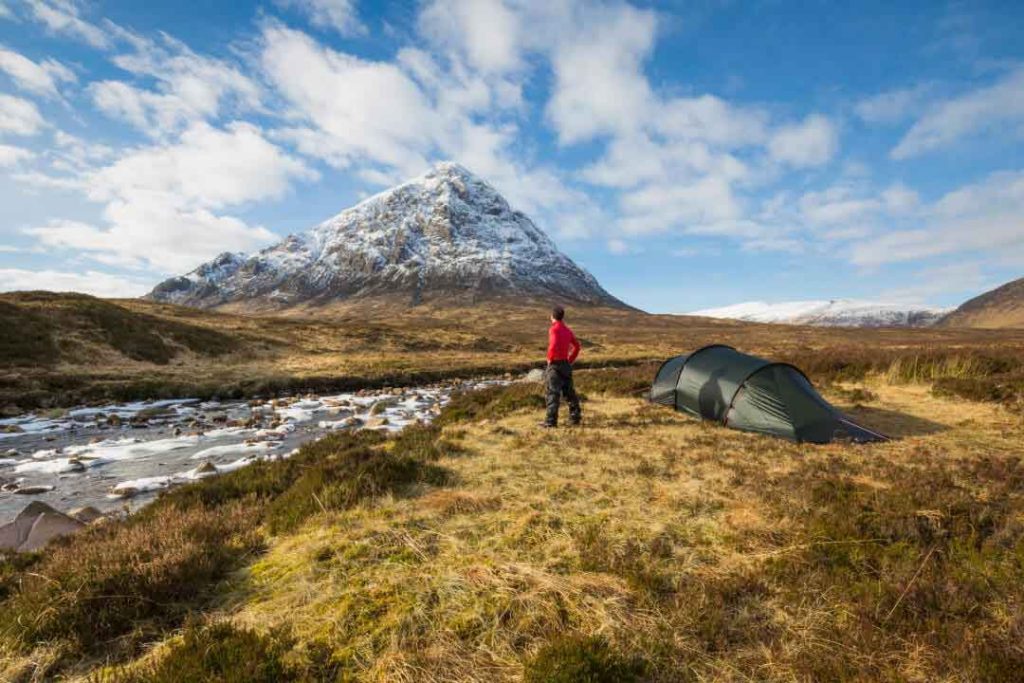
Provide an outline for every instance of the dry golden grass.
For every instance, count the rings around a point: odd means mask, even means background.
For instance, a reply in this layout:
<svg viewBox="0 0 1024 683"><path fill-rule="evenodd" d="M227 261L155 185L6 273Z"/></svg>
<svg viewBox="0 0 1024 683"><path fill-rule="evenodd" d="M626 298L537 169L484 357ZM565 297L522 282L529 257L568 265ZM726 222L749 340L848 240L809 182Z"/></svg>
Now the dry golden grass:
<svg viewBox="0 0 1024 683"><path fill-rule="evenodd" d="M1021 418L993 405L956 402L936 397L925 386L871 384L876 399L851 413L902 438L898 442L860 447L798 445L701 423L629 397L591 396L583 429L537 430L537 415L527 412L446 427L445 436L463 449L437 463L452 472L455 484L315 517L296 534L275 538L268 553L247 570L221 613L245 629L286 628L297 640L296 650L327 651L339 681L519 681L525 663L544 645L570 634L602 637L617 651L644 659L649 680L994 680L1022 656L1012 643L1021 593L995 565L1012 560L1021 540L1013 519L997 524L1006 553L985 559L991 595L975 594L958 615L915 589L939 590L968 566L957 561L956 510L947 507L949 491L968 491L975 506L998 498L996 481L982 471L1019 457ZM888 539L848 538L827 511L846 511L814 487L840 485L889 497L893 512L951 528L949 546L929 537L924 551L891 519ZM892 493L930 496L925 482L951 470L963 480L935 491L934 508L900 508ZM877 575L858 577L875 587L870 594L844 591L855 574L873 568ZM885 553L862 565L845 553L869 545ZM834 585L834 565L851 568L847 583ZM968 644L946 640L951 632Z"/></svg>

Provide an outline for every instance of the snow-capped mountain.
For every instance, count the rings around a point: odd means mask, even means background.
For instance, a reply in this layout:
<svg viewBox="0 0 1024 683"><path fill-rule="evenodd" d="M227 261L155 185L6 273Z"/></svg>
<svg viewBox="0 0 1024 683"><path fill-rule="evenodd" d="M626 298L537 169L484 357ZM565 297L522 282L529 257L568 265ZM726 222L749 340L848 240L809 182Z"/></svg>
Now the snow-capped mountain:
<svg viewBox="0 0 1024 683"><path fill-rule="evenodd" d="M346 299L386 296L414 305L422 301L470 303L497 298L529 298L580 303L625 306L600 287L596 279L559 251L551 239L522 212L514 210L492 186L456 163L439 163L424 175L372 197L301 234L294 235L251 256L226 253L185 275L162 282L147 297L159 301L201 307L241 304L256 307L285 307L300 304L318 305Z"/></svg>
<svg viewBox="0 0 1024 683"><path fill-rule="evenodd" d="M741 320L751 322L829 326L868 327L926 327L934 324L948 313L948 309L843 299L822 301L799 301L778 303L748 302L725 307L692 312L688 315Z"/></svg>

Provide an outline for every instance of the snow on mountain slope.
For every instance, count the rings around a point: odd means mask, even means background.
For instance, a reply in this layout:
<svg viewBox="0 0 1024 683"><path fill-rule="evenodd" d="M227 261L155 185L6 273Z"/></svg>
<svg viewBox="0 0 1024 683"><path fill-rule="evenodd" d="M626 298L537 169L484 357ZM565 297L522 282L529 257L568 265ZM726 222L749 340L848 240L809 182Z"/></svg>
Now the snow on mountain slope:
<svg viewBox="0 0 1024 683"><path fill-rule="evenodd" d="M737 304L730 306L693 312L688 315L718 318L723 318L765 323L798 324L826 326L871 327L921 327L933 325L947 313L948 309L843 299L822 301L801 301L774 303L756 301Z"/></svg>
<svg viewBox="0 0 1024 683"><path fill-rule="evenodd" d="M368 199L304 233L292 236L252 256L226 253L186 275L162 282L147 297L153 300L202 307L211 307L240 302L262 307L328 303L333 301L378 296L395 296L411 304L427 301L477 302L494 298L523 297L617 306L625 305L607 293L590 274L575 264L524 214L513 209L494 188L456 163L444 162L433 167L428 173Z"/></svg>

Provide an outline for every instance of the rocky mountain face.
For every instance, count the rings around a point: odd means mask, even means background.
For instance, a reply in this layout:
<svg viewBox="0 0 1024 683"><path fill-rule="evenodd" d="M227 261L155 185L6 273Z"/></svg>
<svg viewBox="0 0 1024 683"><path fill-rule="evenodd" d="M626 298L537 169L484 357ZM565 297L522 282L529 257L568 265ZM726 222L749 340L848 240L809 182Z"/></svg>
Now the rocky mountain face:
<svg viewBox="0 0 1024 683"><path fill-rule="evenodd" d="M725 307L694 312L689 315L740 320L752 322L840 327L924 327L936 324L949 310L942 309L842 299L822 301L801 301L777 303L748 302Z"/></svg>
<svg viewBox="0 0 1024 683"><path fill-rule="evenodd" d="M1015 328L1024 327L1024 278L1020 278L976 297L964 303L941 321L942 326L988 328Z"/></svg>
<svg viewBox="0 0 1024 683"><path fill-rule="evenodd" d="M426 302L466 304L496 299L533 299L595 305L625 306L603 289L593 277L560 252L550 238L523 213L512 208L494 188L456 163L439 163L426 174L366 200L302 234L294 235L253 255L225 253L187 274L162 282L148 296L151 300L207 308L236 304L253 308L285 308L298 305L323 305L340 301L384 297L411 305Z"/></svg>

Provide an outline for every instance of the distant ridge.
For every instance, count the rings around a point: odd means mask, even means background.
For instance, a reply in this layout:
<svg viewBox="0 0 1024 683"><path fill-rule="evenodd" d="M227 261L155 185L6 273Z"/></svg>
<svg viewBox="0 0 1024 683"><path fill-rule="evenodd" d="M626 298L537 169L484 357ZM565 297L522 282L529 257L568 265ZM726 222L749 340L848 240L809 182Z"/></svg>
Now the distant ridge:
<svg viewBox="0 0 1024 683"><path fill-rule="evenodd" d="M205 308L229 306L263 309L329 305L333 303L383 297L408 306L426 302L458 305L498 299L536 299L582 304L626 307L599 285L595 278L558 250L552 240L523 213L513 209L493 187L458 164L444 161L423 175L368 199L304 233L292 236L253 255L226 253L186 274L160 283L146 298L158 301Z"/></svg>
<svg viewBox="0 0 1024 683"><path fill-rule="evenodd" d="M737 304L730 306L693 312L688 315L741 320L751 322L846 327L927 327L939 321L949 310L944 309L888 303L883 303L845 299L769 303L756 301Z"/></svg>

